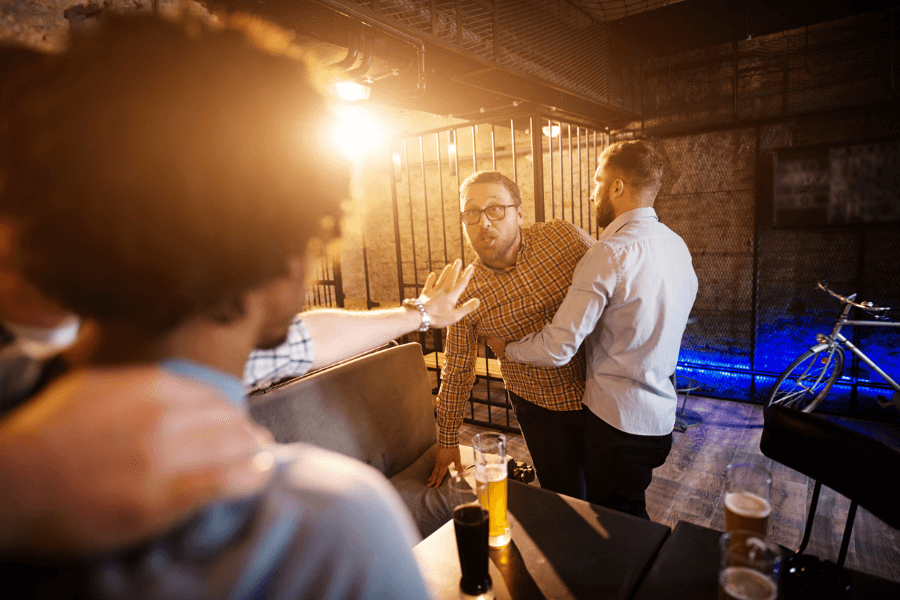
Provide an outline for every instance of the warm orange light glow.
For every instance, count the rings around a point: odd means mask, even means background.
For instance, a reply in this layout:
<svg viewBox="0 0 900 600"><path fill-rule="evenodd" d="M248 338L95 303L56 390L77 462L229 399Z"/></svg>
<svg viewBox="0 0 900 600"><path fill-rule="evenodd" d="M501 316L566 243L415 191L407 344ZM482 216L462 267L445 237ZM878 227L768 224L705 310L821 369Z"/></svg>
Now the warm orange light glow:
<svg viewBox="0 0 900 600"><path fill-rule="evenodd" d="M363 100L369 98L370 92L370 88L367 86L352 82L339 82L335 84L335 90L340 97L348 101L352 101Z"/></svg>
<svg viewBox="0 0 900 600"><path fill-rule="evenodd" d="M544 135L551 138L555 138L559 136L560 130L560 125L553 125L551 126L543 126L542 131Z"/></svg>
<svg viewBox="0 0 900 600"><path fill-rule="evenodd" d="M349 158L359 158L371 150L385 139L385 132L382 125L373 114L359 107L345 107L339 110L338 117L339 121L336 142Z"/></svg>

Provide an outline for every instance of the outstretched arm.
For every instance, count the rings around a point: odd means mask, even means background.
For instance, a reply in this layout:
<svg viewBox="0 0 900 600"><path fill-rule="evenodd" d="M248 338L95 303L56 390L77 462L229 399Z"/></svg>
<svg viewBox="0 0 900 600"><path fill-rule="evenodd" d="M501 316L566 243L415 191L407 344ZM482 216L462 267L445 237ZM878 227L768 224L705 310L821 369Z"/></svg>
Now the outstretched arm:
<svg viewBox="0 0 900 600"><path fill-rule="evenodd" d="M367 311L348 311L337 309L311 310L300 315L310 335L314 347L312 368L320 368L351 357L418 329L421 324L421 317L418 311L410 307ZM473 273L472 264L460 274L461 261L457 260L445 267L438 278L433 272L428 276L419 299L423 303L430 318L432 328L445 328L478 308L479 299L472 299L460 306L456 306Z"/></svg>

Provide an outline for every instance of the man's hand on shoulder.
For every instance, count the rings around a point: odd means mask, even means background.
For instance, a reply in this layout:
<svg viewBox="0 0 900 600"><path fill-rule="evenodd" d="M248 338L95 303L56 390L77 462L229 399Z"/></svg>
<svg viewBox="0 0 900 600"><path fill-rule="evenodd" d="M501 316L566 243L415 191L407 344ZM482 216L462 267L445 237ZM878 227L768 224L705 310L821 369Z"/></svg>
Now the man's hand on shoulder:
<svg viewBox="0 0 900 600"><path fill-rule="evenodd" d="M497 358L502 360L506 358L505 349L507 344L508 343L498 338L492 337L488 337L486 341L488 345L497 357Z"/></svg>
<svg viewBox="0 0 900 600"><path fill-rule="evenodd" d="M153 367L122 367L102 370L80 370L66 376L6 418L0 425L0 482L5 494L0 500L0 521L19 524L0 533L0 551L33 555L51 555L100 552L122 548L163 533L215 499L246 497L259 491L269 480L273 471L271 456L259 449L266 436L237 408L208 386L186 380Z"/></svg>
<svg viewBox="0 0 900 600"><path fill-rule="evenodd" d="M474 265L469 265L460 275L461 261L457 259L444 267L439 278L433 272L428 276L419 299L424 305L431 320L431 327L437 329L446 327L455 323L478 308L480 300L473 298L457 308L456 304L467 286L474 272Z"/></svg>
<svg viewBox="0 0 900 600"><path fill-rule="evenodd" d="M454 464L457 472L461 471L462 461L459 446L452 448L445 448L439 446L436 455L434 468L427 482L427 486L436 488L441 485L448 471L449 465Z"/></svg>

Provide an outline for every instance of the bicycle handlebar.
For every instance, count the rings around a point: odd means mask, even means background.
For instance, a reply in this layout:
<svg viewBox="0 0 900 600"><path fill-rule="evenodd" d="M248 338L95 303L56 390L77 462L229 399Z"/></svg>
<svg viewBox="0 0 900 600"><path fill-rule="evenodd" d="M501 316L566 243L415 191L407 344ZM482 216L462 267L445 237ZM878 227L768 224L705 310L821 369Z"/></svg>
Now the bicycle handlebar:
<svg viewBox="0 0 900 600"><path fill-rule="evenodd" d="M820 280L817 285L822 290L826 292L842 302L870 312L885 312L891 309L888 307L880 307L875 305L871 302L854 302L856 294L846 297L840 295L829 289L826 282L822 280Z"/></svg>

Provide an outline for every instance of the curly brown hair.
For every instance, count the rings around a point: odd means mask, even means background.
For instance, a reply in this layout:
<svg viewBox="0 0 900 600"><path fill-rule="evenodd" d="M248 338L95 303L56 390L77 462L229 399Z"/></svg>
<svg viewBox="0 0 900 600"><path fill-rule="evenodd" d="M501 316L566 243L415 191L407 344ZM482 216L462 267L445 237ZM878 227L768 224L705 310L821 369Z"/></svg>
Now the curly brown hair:
<svg viewBox="0 0 900 600"><path fill-rule="evenodd" d="M287 259L304 254L311 238L336 234L341 201L348 197L348 167L331 143L329 107L299 61L262 50L238 30L212 30L197 23L176 23L145 15L111 18L94 34L74 42L71 49L34 77L10 108L8 137L0 145L14 150L4 159L9 175L0 206L20 224L21 273L46 293L79 314L112 325L128 325L158 335L199 314L214 314L224 306L233 306L248 291L287 273Z"/></svg>

